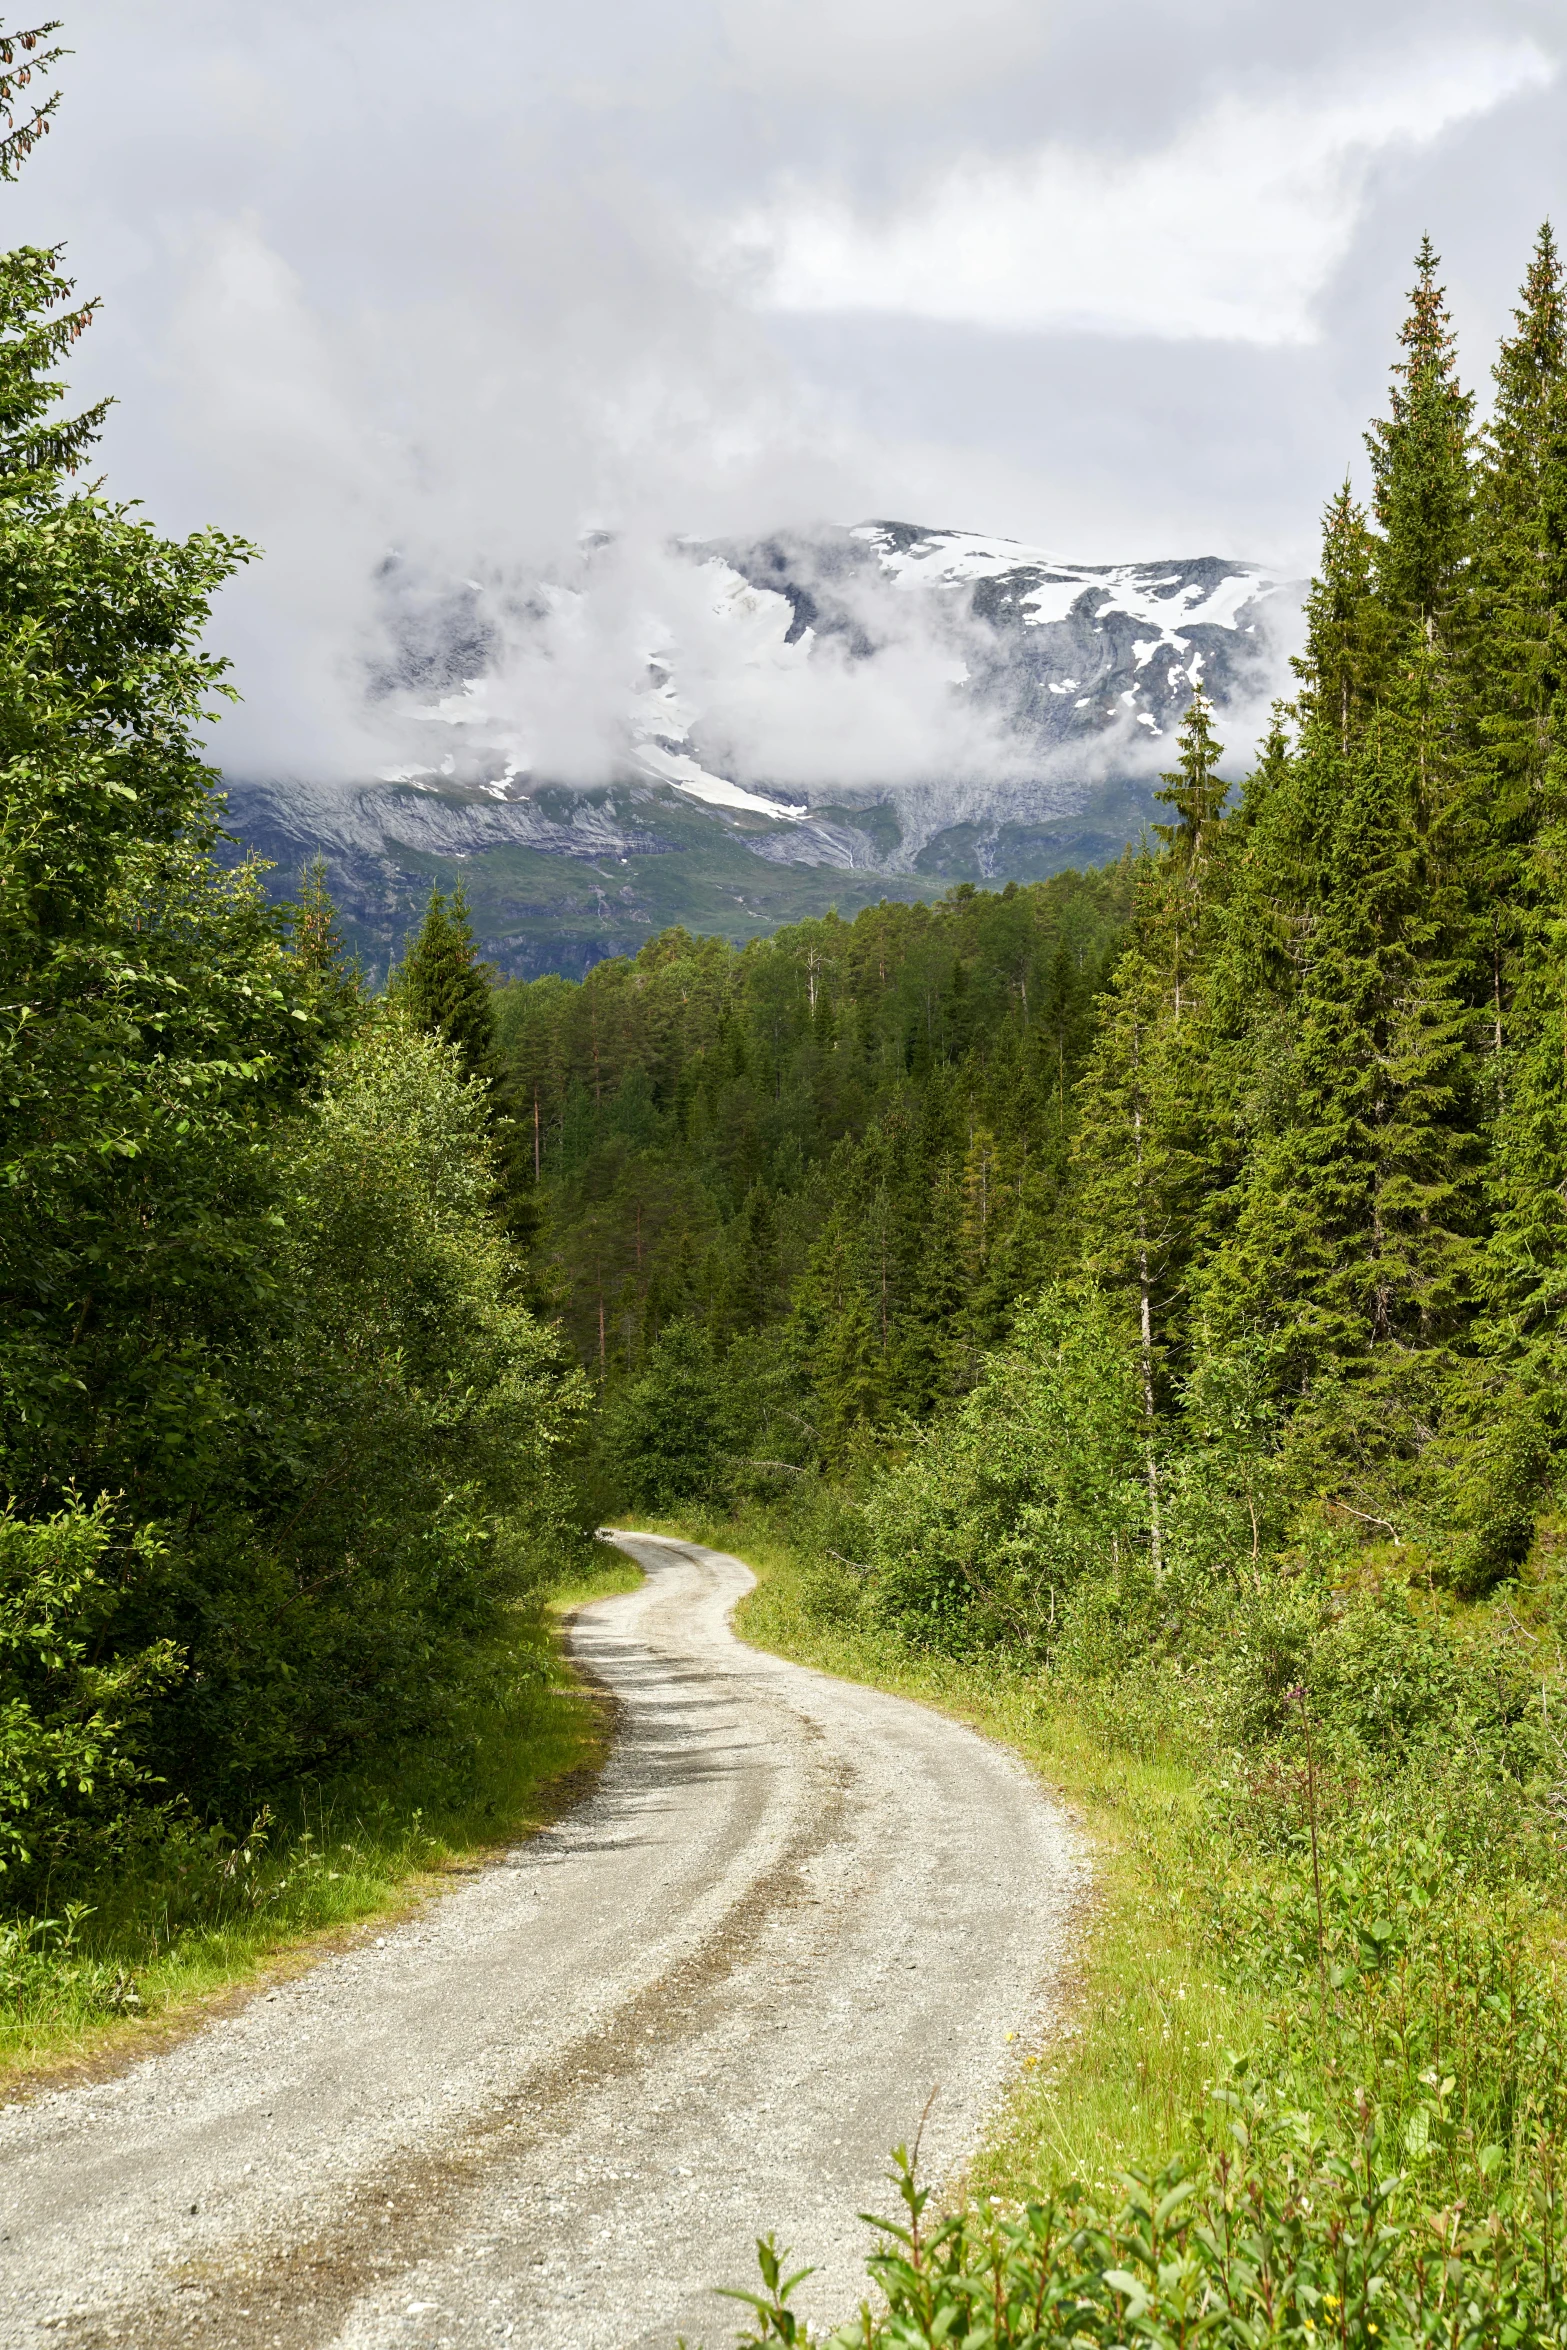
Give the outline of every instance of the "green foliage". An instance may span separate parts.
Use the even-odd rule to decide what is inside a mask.
[[[464,893],[460,887],[446,900],[438,888],[432,891],[422,929],[394,982],[394,993],[415,1025],[457,1047],[469,1077],[486,1080],[494,1073],[495,1023],[489,969],[478,961]]]
[[[509,1609],[495,1639],[473,1654],[466,1693],[434,1738],[356,1755],[344,1773],[313,1779],[225,1825],[166,1808],[130,1840],[96,1846],[71,1898],[46,1902],[47,1914],[0,1924],[0,2064],[12,2077],[54,2054],[74,2052],[83,2031],[122,2019],[154,2020],[247,1979],[297,1940],[408,1911],[454,1860],[472,1863],[531,1830],[552,1809],[554,1784],[597,1760],[603,1740],[599,1709],[562,1665],[551,1626],[538,1608]],[[619,1554],[576,1595],[625,1584]]]
[[[1054,2343],[1180,2345],[1200,2340],[1238,2346],[1335,2341],[1359,2346],[1557,2344],[1567,2319],[1567,2288],[1561,2269],[1562,2187],[1551,2149],[1482,2221],[1463,2204],[1432,2209],[1369,2101],[1358,2133],[1341,2146],[1239,2068],[1214,2094],[1203,2154],[1174,2159],[1156,2174],[1128,2172],[1118,2210],[1103,2213],[1076,2188],[1016,2212],[963,2211],[933,2225],[925,2219],[928,2196],[902,2148],[894,2158],[902,2217],[871,2220],[881,2239],[866,2265],[879,2297],[828,2339],[834,2350],[957,2343],[1023,2350]],[[759,2248],[764,2285],[741,2350],[804,2339],[789,2299],[809,2269],[785,2275],[787,2259],[768,2238]]]
[[[276,1147],[279,1192],[269,1309],[233,1372],[245,1407],[227,1445],[227,1474],[165,1566],[156,1591],[156,1620],[171,1625],[192,1668],[157,1713],[161,1751],[176,1759],[180,1787],[226,1811],[376,1742],[427,1734],[462,1693],[468,1655],[492,1633],[504,1604],[560,1560],[571,1539],[573,1495],[557,1464],[586,1399],[584,1382],[562,1372],[553,1338],[511,1297],[516,1262],[486,1211],[495,1178],[484,1089],[463,1076],[460,1055],[386,1014],[327,1057],[314,1107]]]
[[[133,1754],[148,1700],[183,1669],[179,1651],[166,1639],[98,1662],[101,1635],[128,1586],[155,1565],[155,1547],[147,1532],[117,1546],[108,1503],[101,1499],[91,1510],[71,1505],[38,1524],[0,1513],[0,1874],[40,1862],[80,1861],[111,1846],[128,1797],[144,1784]]]
[[[497,991],[501,1087],[513,1125],[513,1162],[540,1202],[544,1262],[579,1354],[607,1391],[639,1374],[667,1322],[699,1320],[720,1352],[767,1330],[779,1331],[788,1392],[775,1382],[759,1451],[787,1458],[846,1457],[860,1426],[927,1414],[971,1384],[982,1348],[1005,1330],[1015,1299],[1049,1273],[1062,1250],[1072,1086],[1089,1032],[1091,1003],[1127,899],[1129,867],[988,895],[962,884],[936,907],[881,904],[854,920],[809,922],[738,952],[723,941],[664,932],[633,960],[600,963],[579,986],[553,978]]]
[[[1428,237],[1421,240],[1410,309],[1400,333],[1401,356],[1393,369],[1389,417],[1374,424],[1366,436],[1375,487],[1375,512],[1382,531],[1375,553],[1378,583],[1387,606],[1430,638],[1461,590],[1463,568],[1471,549],[1470,525],[1473,490],[1469,464],[1473,399],[1458,386],[1454,362],[1454,338],[1436,270],[1440,263]]]
[[[623,1498],[634,1507],[661,1513],[692,1499],[719,1501],[732,1484],[736,1451],[744,1435],[735,1396],[704,1329],[679,1318],[667,1326],[650,1352],[646,1371],[622,1390],[607,1415],[604,1440],[609,1469]]]
[[[975,1391],[879,1483],[864,1510],[872,1546],[867,1589],[872,1611],[902,1620],[910,1637],[942,1646],[1011,1637],[1039,1649],[1061,1634],[1072,1595],[1086,1578],[1115,1578],[1123,1560],[1130,1575],[1150,1533],[1139,1369],[1136,1353],[1096,1292],[1075,1296],[1055,1291],[1019,1315],[1012,1345],[989,1359]]]
[[[585,1392],[520,1298],[522,1267],[490,1210],[499,1174],[478,1026],[491,1015],[460,902],[435,918],[467,977],[432,1038],[363,1003],[317,869],[287,917],[266,908],[255,869],[217,864],[219,806],[200,743],[225,667],[202,649],[212,594],[253,551],[216,532],[168,542],[132,509],[71,484],[103,413],[58,421],[56,366],[88,322],[52,252],[0,255],[0,1193],[0,1857],[12,1902],[164,1835],[220,1834],[313,1772],[455,1721],[508,1606],[575,1542],[576,1503],[558,1463],[576,1441]],[[0,38],[0,114],[42,58],[30,33]],[[0,177],[44,124],[37,115],[0,143]],[[19,1924],[27,1964],[57,1941]]]

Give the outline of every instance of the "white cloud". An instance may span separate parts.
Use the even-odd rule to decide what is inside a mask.
[[[1314,303],[1351,247],[1373,166],[1391,151],[1427,148],[1450,129],[1550,83],[1556,68],[1534,43],[1490,41],[1360,72],[1352,91],[1260,101],[1231,93],[1167,145],[1125,157],[1056,144],[1001,161],[974,158],[945,167],[899,207],[873,216],[835,192],[791,182],[733,224],[726,253],[755,269],[757,298],[780,311],[893,313],[1008,330],[1074,329],[1279,346],[1315,340]]]
[[[1038,61],[1056,27],[1032,0],[966,0],[959,10],[948,0],[723,0],[720,16],[734,79],[774,98],[802,96],[811,101],[841,100],[880,112],[937,99],[949,104],[955,90],[982,87],[999,75]]]

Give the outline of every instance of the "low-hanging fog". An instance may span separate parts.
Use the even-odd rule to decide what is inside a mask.
[[[680,687],[736,773],[785,789],[1005,772],[1009,746],[961,694],[963,618],[862,582],[868,663],[839,639],[782,651],[765,625],[741,661],[692,546],[890,516],[1018,538],[1088,563],[1219,553],[1296,575],[1310,566],[1316,516],[1381,398],[1415,239],[1428,228],[1440,249],[1473,380],[1504,321],[1536,224],[1561,197],[1562,12],[1524,0],[1332,0],[1308,14],[1232,0],[1041,6],[1029,0],[606,0],[569,12],[528,0],[459,0],[437,13],[395,0],[80,0],[66,23],[65,101],[53,133],[4,200],[11,241],[68,242],[70,267],[106,305],[75,366],[76,392],[119,396],[104,446],[107,481],[172,528],[219,522],[265,550],[221,602],[216,632],[245,698],[218,745],[231,771],[365,777],[407,758],[482,651],[484,755],[576,783],[613,773],[660,644],[678,647]]]

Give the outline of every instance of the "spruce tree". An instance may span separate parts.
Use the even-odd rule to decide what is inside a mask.
[[[398,991],[416,1025],[458,1047],[468,1076],[489,1082],[495,1071],[496,1030],[490,967],[479,962],[463,890],[459,885],[448,900],[437,887],[432,890],[422,929],[398,976]]]
[[[1400,333],[1401,354],[1392,371],[1388,417],[1375,421],[1365,437],[1374,479],[1374,511],[1381,533],[1374,550],[1378,592],[1389,614],[1413,624],[1430,643],[1451,617],[1471,547],[1472,483],[1469,459],[1474,398],[1462,390],[1456,375],[1455,342],[1443,288],[1435,282],[1439,258],[1426,237],[1419,248],[1409,312]]]
[[[1515,332],[1502,341],[1494,367],[1495,405],[1483,435],[1476,486],[1476,601],[1480,609],[1486,732],[1498,749],[1516,814],[1524,815],[1541,787],[1552,741],[1552,708],[1562,675],[1561,615],[1567,600],[1567,297],[1559,252],[1549,223],[1542,225],[1514,314]]]
[[[1347,477],[1324,514],[1320,568],[1308,591],[1305,613],[1309,654],[1292,662],[1301,685],[1297,714],[1304,720],[1316,715],[1336,728],[1341,753],[1347,757],[1381,682],[1388,634],[1385,609],[1373,596],[1375,541],[1364,510],[1355,500]]]
[[[1336,810],[1320,897],[1302,909],[1287,1029],[1263,1031],[1277,1059],[1254,1073],[1256,1115],[1236,1225],[1203,1279],[1204,1296],[1220,1325],[1262,1324],[1286,1336],[1291,1384],[1331,1375],[1376,1379],[1394,1358],[1406,1370],[1417,1353],[1450,1345],[1461,1332],[1468,1289],[1476,1142],[1468,1121],[1466,1045],[1469,1021],[1452,960],[1443,960],[1425,899],[1419,831],[1410,804],[1411,747],[1392,713],[1369,728],[1367,742],[1346,762],[1314,725],[1296,764],[1301,797],[1324,797],[1315,768],[1329,768]]]
[[[963,1199],[958,1158],[946,1154],[928,1168],[924,1218],[914,1272],[911,1308],[899,1351],[895,1382],[899,1400],[915,1413],[925,1413],[949,1401],[962,1389],[968,1357],[965,1323],[968,1302],[963,1247]]]
[[[1548,223],[1541,230],[1515,315],[1516,332],[1503,343],[1496,366],[1497,402],[1485,440],[1480,497],[1486,658],[1481,671],[1488,731],[1496,747],[1505,848],[1495,919],[1510,922],[1507,993],[1498,1003],[1495,1118],[1489,1186],[1492,1226],[1487,1252],[1488,1356],[1520,1381],[1560,1438],[1567,1353],[1567,1047],[1563,972],[1567,965],[1567,483],[1567,304],[1559,255]]]
[[[1222,747],[1213,735],[1210,706],[1195,693],[1180,733],[1180,765],[1162,778],[1161,799],[1175,811],[1175,822],[1156,828],[1164,851],[1142,867],[1127,943],[1105,992],[1100,1028],[1077,1097],[1079,1123],[1074,1142],[1087,1268],[1126,1300],[1135,1321],[1147,1444],[1147,1476],[1155,1572],[1162,1570],[1157,1423],[1184,1363],[1188,1315],[1187,1276],[1198,1245],[1204,1197],[1218,1182],[1220,1137],[1211,1114],[1207,995],[1216,882],[1222,862],[1224,784],[1217,773]]]
[[[1546,817],[1546,777],[1553,746],[1553,708],[1563,678],[1563,616],[1567,595],[1567,326],[1561,264],[1548,223],[1540,231],[1514,316],[1516,331],[1502,342],[1493,371],[1497,400],[1482,439],[1476,486],[1475,555],[1470,584],[1469,687],[1485,752],[1471,821],[1470,892],[1475,948],[1475,999],[1483,1009],[1488,1082],[1495,1107],[1503,1106],[1510,1035],[1520,986],[1524,1030],[1533,1018],[1523,966],[1538,955],[1540,941],[1527,936],[1541,875],[1532,868],[1532,845]]]
[[[1464,604],[1472,549],[1468,398],[1459,387],[1434,256],[1423,244],[1386,418],[1369,433],[1379,531],[1371,536],[1347,491],[1330,505],[1302,660],[1298,751],[1277,754],[1239,863],[1234,903],[1254,937],[1229,929],[1225,954],[1257,985],[1247,1066],[1229,1091],[1248,1145],[1232,1223],[1197,1280],[1208,1322],[1220,1332],[1270,1331],[1287,1387],[1312,1398],[1296,1432],[1312,1431],[1331,1475],[1361,1476],[1419,1456],[1439,1418],[1443,1388],[1466,1341],[1475,1288],[1479,1111],[1470,1058],[1474,964],[1471,887],[1482,763],[1463,659]],[[1217,990],[1232,1028],[1247,985],[1232,972]]]
[[[295,961],[305,976],[317,1017],[340,1024],[362,997],[362,982],[357,962],[350,959],[338,926],[336,911],[327,886],[325,857],[318,855],[308,861],[301,871],[299,899],[292,910],[291,945]]]
[[[1488,1186],[1491,1226],[1486,1253],[1487,1353],[1517,1376],[1546,1411],[1558,1438],[1567,1438],[1567,1154],[1567,711],[1559,694],[1555,719],[1557,738],[1542,781],[1541,818],[1527,861],[1517,985],[1493,1134]]]
[[[1180,766],[1163,777],[1159,798],[1174,809],[1176,822],[1155,828],[1164,845],[1161,856],[1143,860],[1127,940],[1102,999],[1100,1025],[1077,1096],[1078,1127],[1072,1149],[1082,1185],[1080,1208],[1089,1268],[1133,1299],[1143,1347],[1145,1395],[1151,1415],[1167,1361],[1182,1343],[1184,1273],[1195,1237],[1200,1197],[1213,1178],[1213,1137],[1206,1112],[1206,991],[1226,787],[1216,772],[1223,748],[1213,736],[1210,706],[1195,693],[1180,733]]]

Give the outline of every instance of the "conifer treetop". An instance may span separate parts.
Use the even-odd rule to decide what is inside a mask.
[[[1496,388],[1495,408],[1483,436],[1482,497],[1503,530],[1521,525],[1530,536],[1539,529],[1545,473],[1561,463],[1567,436],[1567,294],[1560,252],[1549,220],[1541,225],[1513,316],[1516,331],[1502,340],[1492,372]]]
[[[458,1047],[469,1075],[487,1080],[493,1075],[495,1036],[490,967],[479,961],[463,890],[460,886],[447,899],[438,887],[432,889],[422,929],[402,968],[398,986],[414,1022]]]
[[[19,500],[48,504],[58,495],[59,475],[76,471],[97,438],[112,401],[104,398],[73,419],[49,419],[67,388],[54,372],[93,320],[99,302],[73,304],[74,284],[59,267],[63,249],[22,246],[0,254],[0,508]],[[48,44],[61,22],[52,20],[26,30],[7,32],[0,26],[0,183],[14,180],[21,165],[49,129],[61,96],[57,90],[38,102],[30,96],[36,81],[51,71],[68,52]]]
[[[58,19],[25,30],[7,33],[0,25],[0,136],[0,179],[10,181],[37,142],[48,132],[61,95],[56,90],[40,103],[22,95],[30,92],[35,79],[49,73],[69,52],[62,48],[44,46],[63,26]]]
[[[1502,342],[1493,370],[1501,403],[1523,405],[1551,392],[1567,363],[1567,308],[1560,251],[1549,218],[1541,224],[1513,316],[1518,332]]]
[[[62,249],[19,248],[0,254],[0,504],[17,501],[48,502],[58,494],[60,475],[77,471],[96,439],[113,400],[105,397],[72,419],[50,418],[49,412],[65,394],[66,385],[51,373],[92,322],[100,304],[95,300],[49,316],[57,304],[68,303],[75,286],[58,268]]]
[[[1371,606],[1374,578],[1374,543],[1364,508],[1355,500],[1348,476],[1324,511],[1320,567],[1306,599],[1306,652],[1291,662],[1302,682],[1301,717],[1320,716],[1337,734],[1341,749],[1347,753],[1355,718],[1373,684],[1374,631]]]
[[[1187,867],[1204,859],[1210,851],[1228,787],[1216,773],[1224,747],[1214,736],[1212,725],[1213,706],[1200,689],[1194,690],[1179,736],[1179,763],[1177,769],[1163,774],[1158,799],[1176,810],[1178,821],[1171,825],[1158,825],[1153,828],[1178,863]]]
[[[1423,237],[1416,259],[1416,281],[1408,296],[1410,307],[1399,333],[1400,353],[1392,368],[1388,417],[1375,421],[1365,437],[1374,479],[1374,512],[1383,536],[1377,550],[1378,582],[1391,607],[1418,621],[1429,643],[1438,618],[1449,606],[1469,552],[1471,497],[1469,466],[1474,397],[1461,389],[1456,372],[1456,340],[1437,271],[1441,262],[1428,237]]]

